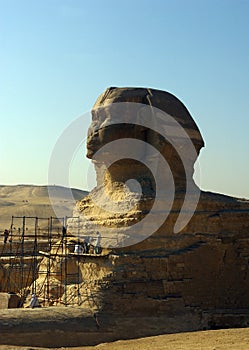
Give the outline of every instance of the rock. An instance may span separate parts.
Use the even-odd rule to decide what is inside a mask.
[[[106,151],[101,152],[101,157],[96,157],[96,153],[104,146],[111,143],[115,145],[114,141],[124,138],[134,139],[143,141],[143,146],[144,158],[151,162],[155,154],[149,154],[148,146],[150,145],[154,147],[161,153],[168,163],[173,174],[177,188],[184,186],[186,180],[185,171],[181,163],[178,152],[184,147],[186,153],[189,158],[187,164],[192,178],[193,170],[193,166],[201,149],[204,145],[204,142],[197,126],[184,105],[174,96],[170,93],[158,90],[141,88],[108,88],[97,100],[92,111],[93,120],[88,132],[87,149],[87,157],[93,159],[96,168],[98,185],[101,185],[101,171],[103,163],[108,163],[108,158],[111,150],[112,156],[117,153],[120,158],[122,154],[120,147],[117,149],[111,146],[109,153]],[[151,181],[153,187],[153,181],[151,172],[140,162],[126,159],[122,159],[116,162],[110,167],[105,175],[111,182],[124,182],[128,179],[134,178],[140,181],[145,179],[145,184],[148,185]],[[128,153],[131,151],[128,142],[126,142]],[[188,146],[194,147],[194,151],[189,149]],[[171,143],[173,141],[177,147],[173,147]],[[166,177],[165,173],[159,175]],[[188,144],[191,139],[191,145]]]
[[[81,232],[83,236],[97,229],[102,232],[102,245],[112,247],[111,241],[117,239],[124,243],[114,246],[107,259],[86,259],[80,266],[83,279],[81,287],[95,292],[95,304],[93,308],[102,312],[107,311],[117,315],[136,315],[140,317],[164,315],[165,319],[190,312],[195,317],[199,314],[199,327],[206,327],[208,323],[206,315],[204,325],[201,320],[203,312],[221,309],[245,309],[249,303],[249,279],[248,275],[249,249],[249,201],[212,193],[200,191],[192,179],[194,163],[204,143],[199,130],[186,108],[175,96],[162,91],[139,88],[109,88],[99,97],[92,111],[93,121],[88,134],[88,157],[94,160],[97,177],[97,186],[90,194],[77,204],[73,215],[79,216]],[[155,230],[156,219],[161,217],[155,213],[155,220],[150,220],[146,229],[150,228],[152,233],[142,239],[143,235],[132,245],[127,237],[134,224],[142,220],[149,214],[155,200],[156,186],[151,172],[137,160],[129,159],[119,159],[103,172],[103,165],[108,167],[112,153],[118,154],[120,150],[115,147],[105,150],[99,158],[95,157],[96,152],[120,138],[133,138],[154,146],[168,162],[175,184],[174,200],[167,219]],[[177,121],[180,126],[176,148],[167,140],[147,127],[134,124],[133,116],[142,108],[141,104],[158,108],[172,117],[159,126],[170,129],[170,122]],[[187,223],[182,226],[180,232],[175,233],[175,225],[181,213],[186,194],[188,197],[188,205],[185,210],[193,211]],[[130,179],[136,179],[142,187],[142,193],[138,202],[136,196],[140,191],[125,187],[125,182]],[[127,204],[127,212],[111,211],[112,207],[106,201],[106,195],[115,203]],[[158,211],[163,211],[169,200],[166,190],[160,193]],[[72,234],[76,234],[76,225],[73,219],[68,224],[68,229]],[[183,154],[184,162],[178,154],[184,146],[188,147]],[[129,122],[121,118],[122,124],[117,124],[122,111]],[[155,175],[161,178],[168,178],[165,172]],[[190,148],[189,139],[194,146],[195,154]],[[127,108],[123,106],[119,110],[119,104],[128,103]],[[136,204],[130,210],[130,204],[133,200]],[[196,194],[199,191],[198,200],[195,207]],[[181,127],[186,133],[182,138]],[[192,189],[187,194],[187,185]],[[94,276],[88,272],[94,270]],[[120,233],[115,236],[115,229]]]
[[[18,308],[18,307],[20,303],[20,297],[14,293],[0,293],[0,309],[7,309],[14,308]]]

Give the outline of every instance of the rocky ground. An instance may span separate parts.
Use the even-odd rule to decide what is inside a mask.
[[[96,346],[78,347],[71,347],[53,348],[53,349],[76,350],[119,350],[136,350],[140,349],[145,350],[248,350],[249,346],[249,328],[244,328],[240,329],[234,329],[218,330],[184,333],[162,335],[154,337],[143,338],[123,341],[122,340],[111,343],[104,343]],[[8,345],[0,345],[0,350],[43,350],[49,348],[40,348],[27,346],[23,347]]]

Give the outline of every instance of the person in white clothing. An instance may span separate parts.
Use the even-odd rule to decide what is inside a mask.
[[[35,294],[32,294],[31,300],[29,306],[31,308],[40,307],[40,305],[38,299]]]
[[[97,236],[94,250],[96,254],[101,254],[101,252],[102,250],[100,245],[101,237],[100,233],[97,231],[96,234]]]

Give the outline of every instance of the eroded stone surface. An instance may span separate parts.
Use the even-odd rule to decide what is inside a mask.
[[[168,113],[182,125],[193,142],[197,156],[204,143],[197,126],[182,103],[170,94],[155,90],[137,88],[111,88],[99,97],[93,109],[93,123],[90,127],[88,141],[88,157],[93,158],[95,152],[107,143],[120,138],[129,136],[147,141],[156,146],[168,161],[176,183],[176,189],[173,207],[165,223],[149,237],[139,243],[118,249],[113,249],[107,261],[94,261],[90,268],[102,272],[94,276],[94,283],[99,288],[95,300],[98,310],[111,310],[115,314],[158,315],[163,314],[166,318],[192,310],[193,313],[221,309],[242,309],[247,307],[249,302],[249,280],[248,273],[249,251],[249,201],[207,192],[201,192],[197,208],[190,222],[178,234],[174,233],[174,227],[184,199],[186,183],[186,177],[179,160],[170,146],[157,136],[143,138],[144,130],[125,125],[121,128],[116,125],[105,128],[106,118],[111,119],[109,104],[120,102],[150,103]],[[97,224],[106,232],[111,228],[123,227],[125,233],[131,225],[144,218],[151,209],[155,191],[155,187],[147,188],[151,175],[138,164],[130,160],[118,162],[108,170],[103,184],[99,182],[97,188],[92,191],[94,195],[103,185],[111,199],[118,201],[124,199],[124,183],[128,178],[145,179],[147,191],[144,191],[141,199],[134,208],[125,214],[111,213],[98,206],[92,199],[91,194],[77,204],[74,214],[81,217],[82,232],[86,232]],[[92,278],[87,274],[88,264],[82,264],[81,268],[85,278],[81,285],[93,283]],[[196,159],[190,158],[188,165],[192,169]],[[69,230],[74,233],[74,223],[69,221]],[[96,167],[97,175],[101,167],[97,162]],[[108,268],[103,275],[103,268],[107,263]],[[115,239],[111,234],[109,239]]]

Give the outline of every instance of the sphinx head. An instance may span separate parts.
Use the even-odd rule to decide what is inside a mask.
[[[135,183],[129,182],[131,178],[139,183],[142,188],[143,192],[155,190],[156,184],[155,178],[162,178],[166,181],[174,180],[175,189],[183,190],[186,186],[186,181],[193,181],[194,164],[204,143],[198,128],[185,106],[174,96],[170,93],[154,89],[138,88],[109,88],[98,98],[92,110],[92,123],[89,129],[87,144],[87,157],[93,160],[97,175],[97,187],[104,183],[108,186],[117,183]]]

